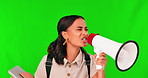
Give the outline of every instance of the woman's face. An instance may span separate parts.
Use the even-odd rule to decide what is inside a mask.
[[[77,47],[85,47],[87,44],[88,30],[87,26],[86,28],[86,24],[85,21],[81,18],[79,18],[75,20],[72,25],[68,28],[66,32],[67,36],[67,44],[66,42],[67,46],[70,45]]]

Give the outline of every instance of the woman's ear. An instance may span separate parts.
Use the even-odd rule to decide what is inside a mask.
[[[68,39],[68,35],[66,31],[62,31],[62,35],[64,39]]]

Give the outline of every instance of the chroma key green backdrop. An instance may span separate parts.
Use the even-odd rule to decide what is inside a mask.
[[[81,15],[86,19],[87,25],[89,29],[89,33],[98,33],[103,36],[118,42],[122,43],[128,40],[134,40],[138,43],[140,48],[140,52],[139,57],[136,63],[129,71],[123,72],[119,71],[116,67],[114,61],[111,57],[107,56],[108,62],[105,70],[107,78],[147,78],[148,76],[147,72],[148,68],[148,53],[147,49],[148,41],[147,43],[148,37],[148,0],[1,0],[0,3],[0,78],[9,78],[8,70],[18,65],[22,67],[26,72],[30,72],[33,76],[42,57],[47,54],[47,48],[50,43],[51,42],[56,39],[57,35],[56,27],[58,22],[61,17],[68,15]],[[94,54],[93,47],[89,46],[85,47],[86,51],[91,54]]]

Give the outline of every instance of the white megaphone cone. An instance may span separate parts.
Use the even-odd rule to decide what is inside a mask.
[[[102,52],[103,52],[110,56],[114,59],[116,63],[116,67],[121,71],[125,71],[131,68],[135,63],[138,57],[139,52],[139,48],[137,43],[134,41],[128,41],[122,44],[123,43],[119,43],[106,38],[101,36],[97,34],[93,34],[93,33],[89,35],[87,40],[89,44],[93,46],[94,47],[94,51],[97,55],[97,59],[98,57],[98,55]],[[97,65],[96,67],[97,69],[101,69],[102,67],[101,65]]]

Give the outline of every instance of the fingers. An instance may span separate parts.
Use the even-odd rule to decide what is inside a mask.
[[[107,60],[107,58],[105,57],[99,57],[96,61],[97,64],[106,64]]]
[[[21,73],[19,74],[25,78],[33,78],[33,77],[30,73],[26,72]]]
[[[99,56],[101,57],[97,58],[97,62],[99,60],[106,60],[107,59],[106,56]]]
[[[103,66],[103,70],[106,65],[107,61],[106,54],[102,52],[102,53],[99,54],[99,58],[96,58],[97,54],[96,54],[93,56],[97,59],[95,61],[96,65],[102,65]]]
[[[95,62],[97,63],[95,64],[100,65],[106,65],[107,61],[108,60],[99,60]]]
[[[107,55],[103,52],[99,54],[100,58],[101,56],[105,57]]]

